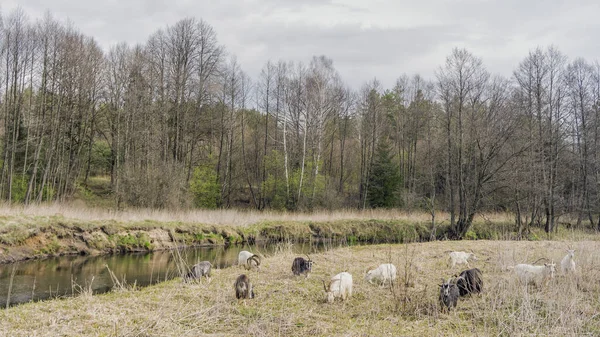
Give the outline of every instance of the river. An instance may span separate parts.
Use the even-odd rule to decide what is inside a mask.
[[[160,251],[145,253],[134,253],[92,256],[66,256],[37,260],[24,261],[11,264],[0,265],[0,308],[29,302],[77,295],[82,291],[92,290],[94,294],[109,292],[115,285],[115,279],[122,284],[140,286],[146,286],[181,276],[178,267],[183,265],[182,260],[189,266],[204,260],[210,261],[214,268],[227,268],[237,263],[237,255],[242,249],[265,255],[276,253],[279,249],[288,249],[288,243],[274,243],[252,246],[244,245],[193,247],[170,251]],[[315,253],[333,245],[330,243],[296,243],[291,245],[292,251],[299,255]]]

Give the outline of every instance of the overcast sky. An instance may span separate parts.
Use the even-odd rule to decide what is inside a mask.
[[[431,0],[409,1],[382,0],[103,0],[0,0],[0,8],[5,15],[18,6],[22,7],[31,19],[40,18],[47,9],[60,21],[70,20],[85,34],[94,37],[106,51],[117,42],[144,43],[151,33],[188,16],[204,20],[215,28],[219,40],[231,54],[235,54],[243,68],[254,79],[267,60],[288,60],[308,62],[313,55],[325,55],[333,59],[336,68],[347,83],[356,88],[375,77],[386,87],[391,87],[399,75],[418,73],[432,80],[435,71],[454,47],[464,47],[481,58],[491,72],[510,76],[517,64],[535,47],[554,44],[570,58],[583,57],[590,61],[600,59],[600,0],[575,0],[571,1],[549,0]]]

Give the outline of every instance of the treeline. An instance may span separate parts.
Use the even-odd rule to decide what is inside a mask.
[[[187,18],[152,34],[144,45],[119,44],[104,52],[93,39],[47,15],[34,23],[19,9],[0,18],[0,99],[2,148],[0,194],[3,200],[27,203],[68,199],[93,176],[109,176],[114,207],[239,207],[298,210],[381,207],[422,208],[434,214],[437,209],[450,210],[453,231],[458,238],[466,233],[478,209],[515,211],[519,232],[526,232],[530,226],[539,225],[552,232],[561,216],[568,215],[600,227],[599,161],[600,121],[600,65],[580,58],[570,60],[554,47],[534,49],[517,65],[511,78],[491,75],[478,57],[463,49],[453,49],[432,81],[416,76],[401,75],[393,88],[385,89],[374,79],[356,91],[346,85],[329,58],[321,56],[303,62],[267,61],[257,79],[248,78],[234,57],[218,41],[215,30],[205,21]]]

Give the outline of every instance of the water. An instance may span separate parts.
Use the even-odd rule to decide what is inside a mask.
[[[68,256],[37,260],[24,261],[12,264],[0,265],[0,309],[7,304],[11,277],[13,281],[9,306],[33,301],[76,295],[83,289],[91,288],[94,294],[110,291],[115,286],[109,270],[113,272],[119,282],[125,281],[127,285],[146,286],[181,276],[177,267],[178,255],[176,251],[158,251],[150,253],[134,253],[98,256]],[[224,268],[237,264],[237,255],[242,249],[262,254],[271,254],[288,244],[269,244],[267,245],[244,246],[238,245],[233,246],[201,247],[187,248],[179,251],[181,256],[189,266],[204,260],[210,261],[214,268]],[[332,244],[318,243],[312,243],[296,243],[291,246],[292,251],[299,255],[321,251]]]

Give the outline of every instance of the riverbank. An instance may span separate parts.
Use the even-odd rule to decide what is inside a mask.
[[[115,219],[87,220],[79,218],[68,218],[62,215],[6,215],[0,218],[0,263],[7,263],[30,259],[67,255],[95,255],[115,253],[165,250],[186,246],[205,246],[277,241],[305,242],[327,240],[332,242],[363,243],[390,243],[423,242],[431,240],[431,223],[423,216],[398,216],[379,219],[359,218],[355,219],[349,218],[322,220],[276,220],[272,217],[267,220],[256,220],[257,222],[243,225],[222,223],[213,224],[179,221],[138,220],[120,221]],[[516,238],[514,226],[509,217],[496,217],[495,218],[481,217],[475,220],[472,230],[467,233],[467,239],[488,239],[495,240]],[[539,230],[535,230],[525,239],[534,240],[542,238],[565,238],[574,239],[594,236],[582,230],[570,231],[562,227],[559,232],[549,237]],[[449,229],[449,221],[443,218],[436,226],[435,239],[443,239],[447,237]]]
[[[552,336],[595,335],[600,333],[600,320],[596,317],[600,309],[600,258],[596,253],[600,247],[600,243],[595,241],[572,242],[568,241],[482,241],[443,241],[402,245],[383,245],[339,248],[311,256],[315,262],[313,274],[307,279],[293,276],[289,268],[295,254],[285,247],[273,255],[264,257],[261,272],[246,272],[255,286],[256,298],[239,304],[234,297],[233,286],[235,278],[244,271],[237,267],[215,270],[212,281],[186,284],[177,279],[139,290],[123,287],[111,293],[92,297],[84,288],[78,297],[44,302],[26,304],[0,311],[0,334],[14,336],[90,335],[95,336],[126,335],[170,336],[189,336],[202,334],[267,336],[396,335],[410,336],[519,335],[547,335]],[[459,266],[451,270],[447,265],[447,252],[453,250],[473,251],[479,259],[471,264],[484,272],[484,294],[460,300],[456,311],[449,314],[441,313],[437,300],[440,278],[446,278],[459,271]],[[523,262],[531,263],[541,258],[560,261],[568,244],[577,250],[576,259],[581,272],[577,278],[558,276],[545,288],[523,287],[516,282],[513,273],[504,271],[507,266]],[[325,303],[321,281],[345,269],[354,277],[354,294],[348,302]],[[398,280],[392,288],[369,285],[363,278],[366,267],[392,261],[398,268]]]

